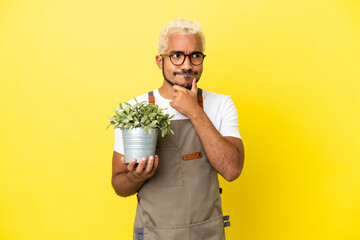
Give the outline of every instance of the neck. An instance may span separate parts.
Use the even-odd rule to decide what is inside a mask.
[[[160,95],[164,98],[167,99],[172,100],[173,98],[173,94],[175,91],[172,86],[173,85],[170,85],[164,78],[163,84],[158,90]]]

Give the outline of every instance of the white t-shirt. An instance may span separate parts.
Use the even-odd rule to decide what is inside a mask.
[[[241,138],[238,127],[238,118],[237,111],[233,102],[230,96],[226,95],[217,94],[209,91],[203,90],[203,107],[205,112],[211,121],[214,126],[219,132],[223,136],[229,136],[239,138]],[[170,106],[171,100],[163,98],[157,89],[153,91],[155,99],[155,104],[159,105],[160,108],[165,109],[164,112],[174,116],[171,120],[189,119],[187,117],[178,112]],[[124,153],[122,134],[122,130],[116,127],[114,132],[115,136],[114,152],[115,151],[122,154]],[[135,98],[139,102],[145,101],[148,102],[148,92]],[[135,100],[133,99],[127,102],[132,105],[135,104]]]

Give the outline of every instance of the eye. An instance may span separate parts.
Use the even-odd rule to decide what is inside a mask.
[[[201,54],[199,53],[193,53],[192,56],[194,58],[201,58]]]
[[[179,53],[174,53],[170,55],[172,56],[170,57],[177,58],[178,58],[182,55]]]

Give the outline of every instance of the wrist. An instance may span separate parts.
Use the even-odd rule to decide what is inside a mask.
[[[202,118],[205,113],[203,109],[198,105],[194,111],[193,111],[191,115],[188,116],[188,118],[192,121],[194,121]]]

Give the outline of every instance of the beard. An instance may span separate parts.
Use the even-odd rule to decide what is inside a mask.
[[[189,90],[191,90],[192,86],[192,81],[188,84],[180,84],[171,82],[166,76],[165,74],[164,67],[164,60],[162,63],[162,71],[164,79],[172,86],[177,85],[185,88]],[[190,70],[184,70],[180,72],[173,72],[173,76],[180,75],[184,75],[184,77],[186,80],[190,80],[194,78],[194,77],[190,75],[197,75],[198,72]],[[195,81],[198,82],[200,78],[200,77]]]

